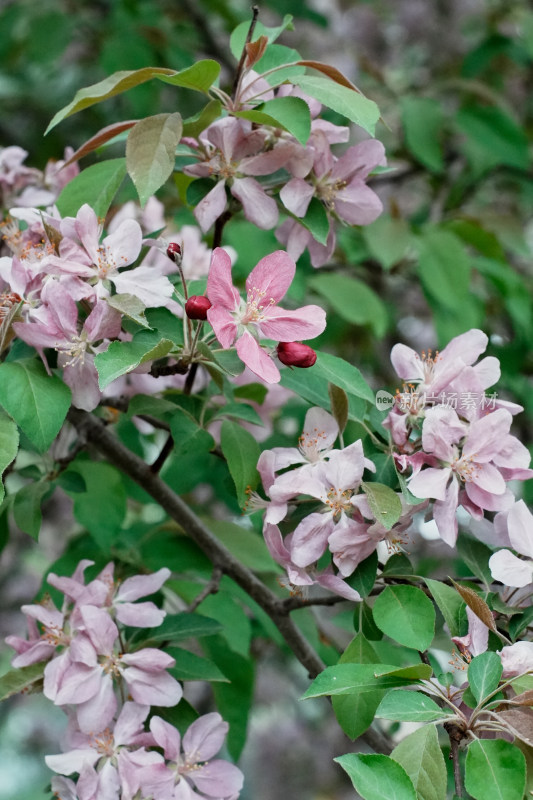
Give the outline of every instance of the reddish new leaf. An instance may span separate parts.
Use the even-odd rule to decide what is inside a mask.
[[[129,120],[127,121],[117,122],[103,128],[96,134],[88,140],[65,162],[64,167],[70,165],[107,142],[124,131],[129,129],[135,125],[138,120]]]

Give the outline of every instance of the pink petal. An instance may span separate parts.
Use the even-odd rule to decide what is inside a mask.
[[[199,717],[196,721],[192,723],[184,735],[183,740],[183,749],[188,761],[193,762],[200,762],[209,760],[220,750],[229,729],[229,726],[216,711]]]
[[[194,215],[204,233],[211,227],[219,216],[224,212],[227,202],[225,187],[225,180],[217,182],[213,189],[198,203],[194,210]]]
[[[188,777],[193,781],[195,785],[201,792],[209,797],[216,798],[229,798],[239,793],[242,788],[244,779],[240,770],[234,765],[226,761],[220,760],[214,760],[195,770],[188,773]]]
[[[166,672],[154,673],[144,671],[135,667],[128,667],[123,674],[124,678],[128,685],[128,690],[135,701],[141,704],[171,707],[177,704],[181,698],[183,693],[181,685],[173,677]]]
[[[125,580],[120,586],[116,595],[115,601],[122,602],[132,602],[140,598],[157,592],[170,577],[171,571],[165,567],[149,575],[136,575]]]
[[[160,609],[151,601],[139,603],[121,603],[115,606],[116,615],[116,619],[126,626],[144,628],[158,627],[162,623],[167,613]]]
[[[228,309],[213,305],[207,312],[207,319],[211,326],[221,346],[226,349],[231,347],[235,340],[238,328],[234,318]]]
[[[235,178],[230,190],[233,196],[237,198],[241,203],[243,208],[244,216],[262,230],[268,230],[272,228],[277,224],[279,215],[277,203],[273,198],[268,196],[260,184],[253,178]]]
[[[511,414],[506,409],[497,409],[471,424],[463,450],[463,458],[471,457],[477,462],[483,462],[490,461],[500,450],[504,437],[508,434],[512,420]]]
[[[458,505],[459,485],[458,481],[452,480],[446,494],[444,501],[437,500],[434,504],[433,513],[433,517],[437,526],[440,535],[444,542],[451,547],[455,546],[458,533],[458,526],[456,516],[456,510]]]
[[[278,383],[281,377],[278,369],[268,354],[259,345],[255,338],[245,331],[241,337],[237,340],[236,347],[237,353],[239,357],[243,362],[252,372],[267,383]]]
[[[244,158],[240,161],[239,168],[239,172],[249,176],[255,176],[270,175],[283,167],[295,153],[295,145],[291,142],[285,142],[275,146],[272,150],[266,151],[257,155]]]
[[[259,324],[261,332],[265,337],[278,341],[290,342],[314,338],[324,331],[326,324],[325,310],[315,305],[310,305],[291,311],[275,306],[264,310],[265,318]]]
[[[165,758],[171,761],[177,762],[180,757],[181,745],[181,738],[179,733],[176,728],[168,723],[158,716],[154,716],[150,721],[150,729],[157,743],[164,751]]]
[[[80,608],[80,615],[83,621],[85,628],[85,632],[90,639],[97,653],[108,655],[112,653],[114,644],[118,636],[118,631],[117,627],[110,617],[108,611],[88,605]]]
[[[476,360],[486,349],[488,342],[488,336],[482,331],[477,329],[473,329],[452,339],[440,354],[440,358],[448,360],[453,362],[458,357],[467,365],[472,365]]]
[[[292,561],[296,566],[305,567],[315,563],[323,554],[326,548],[329,536],[334,532],[335,524],[331,514],[312,513],[303,519],[299,524],[292,535],[290,551]]]
[[[240,304],[240,295],[233,285],[231,275],[232,265],[230,257],[224,249],[220,248],[215,248],[212,255],[207,284],[207,296],[211,302],[215,307],[221,307],[228,310],[233,311],[238,309]]]
[[[285,207],[297,217],[304,217],[307,212],[308,207],[315,191],[313,186],[300,178],[294,178],[284,185],[280,192],[280,197]]]
[[[420,472],[409,479],[409,489],[416,497],[424,499],[427,498],[432,498],[443,501],[446,496],[446,489],[451,473],[451,468],[446,468],[440,469],[431,467],[420,471]]]
[[[334,180],[340,179],[345,181],[349,181],[355,176],[363,181],[376,166],[382,166],[386,164],[385,148],[381,142],[375,139],[368,139],[349,148],[337,161],[331,172],[331,179]]]
[[[80,773],[84,764],[88,764],[92,766],[101,758],[96,748],[87,747],[82,749],[75,749],[61,754],[45,756],[45,761],[48,767],[55,772],[64,775],[69,775],[73,773]]]
[[[292,258],[284,250],[278,250],[262,258],[254,268],[246,280],[246,291],[249,296],[253,296],[262,308],[279,302],[284,296],[291,284],[295,274],[296,266]]]
[[[383,211],[383,206],[377,194],[365,184],[362,180],[355,178],[347,187],[337,192],[334,201],[335,210],[340,218],[352,225],[366,225],[374,222]]]
[[[519,500],[511,509],[507,516],[507,525],[509,533],[509,538],[513,548],[518,552],[533,559],[533,516],[523,500]]]

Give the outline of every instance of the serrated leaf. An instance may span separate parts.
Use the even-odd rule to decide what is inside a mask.
[[[335,82],[341,85],[360,93],[360,90],[339,70],[334,66],[313,60],[300,60],[298,63],[299,65],[311,68],[321,72]]]
[[[33,359],[23,359],[16,362],[5,362],[0,365],[0,403],[21,429],[39,452],[44,453],[60,430],[70,406],[71,396],[69,388],[56,376],[49,376],[40,362]]]
[[[305,92],[333,110],[360,126],[374,137],[376,123],[379,121],[380,113],[377,104],[360,93],[326,78],[304,75],[300,76],[293,76],[293,82]]]
[[[311,234],[316,241],[323,245],[326,245],[330,231],[330,221],[326,210],[322,202],[316,197],[312,197],[304,217],[302,218],[297,218],[298,223],[304,226]]]
[[[177,680],[181,681],[192,680],[196,681],[200,680],[205,681],[228,682],[228,679],[215,664],[211,661],[181,648],[166,648],[165,652],[176,660],[176,664],[167,671]]]
[[[354,695],[338,695],[331,698],[333,709],[339,724],[348,737],[354,740],[364,733],[373,722],[375,712],[386,690],[378,689],[373,693],[366,693]],[[377,654],[368,640],[360,633],[355,636],[339,659],[339,663],[374,664],[378,661]]]
[[[417,800],[416,792],[411,780],[402,766],[391,758],[385,755],[375,754],[359,754],[351,753],[334,759],[346,771],[359,795],[365,800]]]
[[[360,694],[410,685],[430,676],[432,672],[431,668],[423,664],[408,668],[398,668],[397,666],[380,664],[363,664],[343,663],[327,668],[315,678],[311,685],[302,697],[304,699],[326,696]]]
[[[457,539],[457,550],[459,555],[471,570],[473,575],[481,579],[488,587],[492,582],[492,575],[488,563],[493,551],[480,541],[468,536],[462,535]]]
[[[478,703],[480,703],[491,693],[497,688],[502,675],[503,668],[500,657],[494,652],[486,651],[472,659],[468,667],[468,681],[472,692]]]
[[[56,202],[57,208],[62,216],[76,216],[81,206],[88,202],[98,217],[105,218],[111,204],[127,173],[125,158],[107,160],[94,164],[86,168],[64,186]]]
[[[212,100],[197,113],[197,114],[183,121],[183,137],[187,137],[198,138],[199,134],[203,132],[210,124],[220,117],[222,106],[219,100]]]
[[[287,13],[284,17],[281,25],[276,27],[267,27],[260,22],[256,23],[251,41],[255,41],[261,37],[266,36],[269,43],[274,42],[285,29],[292,29],[292,24],[293,16]],[[239,60],[245,44],[250,24],[247,20],[237,26],[233,31],[230,38],[230,49],[235,58]]]
[[[203,59],[188,67],[178,72],[168,73],[162,73],[155,76],[160,80],[166,83],[198,91],[203,93],[207,93],[209,89],[217,79],[220,73],[220,64],[214,60],[208,59]]]
[[[403,645],[422,651],[428,649],[433,639],[435,626],[435,610],[432,603],[420,589],[407,585],[387,586],[377,597],[373,607],[373,614],[376,625],[387,635],[395,641]]]
[[[473,590],[467,587],[461,586],[451,579],[453,584],[467,605],[490,630],[499,635],[492,612],[486,602]]]
[[[0,701],[20,692],[29,690],[32,686],[42,678],[44,671],[47,662],[41,662],[25,667],[11,670],[0,676]]]
[[[170,420],[170,427],[174,445],[174,452],[180,456],[185,456],[196,453],[198,457],[205,454],[215,446],[215,442],[210,433],[200,426],[198,422],[192,417],[177,407]]]
[[[468,748],[465,766],[465,787],[469,794],[477,800],[522,800],[526,782],[526,766],[524,754],[509,742],[500,739],[492,740],[483,740],[479,739],[472,742]]]
[[[145,316],[145,305],[138,297],[127,293],[105,297],[105,300],[111,307],[116,309],[122,314],[135,322],[142,327],[146,328],[150,328]]]
[[[102,390],[118,377],[134,369],[143,363],[160,358],[168,354],[175,346],[172,341],[162,338],[158,331],[144,330],[137,333],[130,342],[115,341],[111,343],[106,351],[95,356],[95,363],[99,377],[99,385]]]
[[[152,195],[163,185],[173,172],[175,164],[175,152],[181,138],[183,128],[181,115],[177,113],[164,113],[145,118],[137,123],[130,131],[126,145],[126,161],[128,173],[131,177],[139,195],[141,206],[144,206],[148,199]]]
[[[383,484],[377,483],[362,482],[361,486],[367,498],[371,510],[377,522],[384,526],[387,530],[391,530],[401,516],[402,512],[402,505],[399,496],[389,487]]]
[[[137,124],[138,120],[129,120],[115,123],[114,123],[103,128],[96,134],[88,140],[69,157],[64,166],[74,163],[86,155],[92,152],[132,127]]]
[[[207,518],[205,521],[211,531],[243,565],[256,572],[276,572],[278,568],[267,548],[263,537],[252,530],[240,526],[230,521]]]
[[[71,102],[55,114],[46,131],[45,135],[62,120],[86,108],[132,88],[161,75],[175,75],[174,69],[146,67],[141,69],[130,71],[119,71],[109,76],[97,83],[79,90]]]
[[[18,451],[19,439],[19,435],[16,423],[6,414],[0,411],[0,478],[4,471],[16,457]],[[0,480],[0,503],[2,502],[5,493],[3,484]]]
[[[440,102],[432,98],[424,97],[404,96],[400,102],[405,138],[407,146],[414,158],[433,172],[440,173],[444,170],[444,162],[441,140],[444,117],[443,110]]]
[[[307,143],[311,130],[311,118],[308,104],[300,98],[288,96],[266,101],[253,109],[237,112],[235,116],[244,118],[258,123],[282,128],[290,133],[303,145]]]
[[[310,286],[327,300],[335,311],[345,320],[356,325],[367,325],[373,329],[376,335],[380,338],[385,334],[388,322],[388,316],[384,304],[375,292],[363,282],[350,276],[337,274],[320,274],[312,277],[310,281]]]
[[[374,394],[358,369],[341,358],[327,353],[317,352],[317,360],[315,364],[312,368],[315,375],[343,389],[349,394],[351,394],[373,403],[374,401]]]
[[[432,725],[426,725],[410,734],[397,745],[390,756],[404,768],[414,785],[418,800],[446,800],[447,794],[447,773],[445,761],[438,740],[436,728]]]
[[[389,720],[408,722],[433,722],[448,716],[447,712],[439,707],[433,700],[423,693],[396,689],[388,693],[381,702],[376,712],[376,717]]]
[[[312,367],[304,370],[283,369],[281,373],[281,385],[313,404],[329,410],[331,401],[323,375],[319,371],[315,372],[316,364]],[[354,421],[361,421],[365,415],[366,403],[360,398],[348,393],[348,417]]]
[[[121,473],[111,465],[104,462],[76,461],[76,470],[81,474],[86,486],[86,492],[76,492],[72,497],[74,504],[74,515],[76,520],[88,530],[94,540],[104,553],[109,553],[110,549],[121,529],[126,513],[127,499]],[[99,502],[94,502],[97,497]]]
[[[465,606],[464,601],[459,593],[453,588],[441,582],[432,579],[424,578],[426,584],[443,616],[452,636],[461,636],[464,632],[464,624],[466,620]]]
[[[255,438],[247,431],[238,424],[226,420],[222,423],[221,432],[221,449],[227,461],[229,470],[235,484],[239,505],[244,506],[248,496],[248,491],[255,488],[259,481],[259,476],[256,468],[260,453],[260,448]]]
[[[13,508],[15,522],[21,530],[37,541],[40,530],[42,521],[41,503],[44,496],[50,489],[50,483],[43,481],[37,481],[32,483],[28,484],[18,491],[15,497]]]
[[[328,392],[330,397],[332,414],[339,428],[340,433],[342,434],[346,426],[348,419],[348,397],[345,390],[329,382],[328,387]]]

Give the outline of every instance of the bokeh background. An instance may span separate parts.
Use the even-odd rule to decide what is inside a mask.
[[[418,349],[442,346],[452,337],[472,327],[481,327],[490,337],[489,352],[500,359],[503,371],[497,394],[518,400],[525,408],[514,429],[528,443],[533,402],[532,382],[533,186],[531,151],[533,120],[533,13],[527,0],[272,0],[260,3],[260,21],[277,26],[286,14],[294,16],[293,29],[283,32],[280,42],[303,56],[335,65],[382,109],[377,135],[385,144],[391,170],[371,180],[386,209],[380,220],[363,230],[341,229],[334,264],[314,271],[303,255],[299,271],[302,290],[310,287],[330,314],[324,346],[359,366],[374,388],[396,389],[388,356],[394,342],[403,341]],[[236,66],[227,42],[234,27],[252,16],[245,0],[39,0],[3,0],[0,6],[0,147],[19,145],[28,151],[27,164],[43,169],[49,158],[60,158],[66,146],[77,147],[102,127],[116,121],[179,109],[183,116],[194,114],[201,99],[158,82],[149,83],[67,119],[44,138],[49,119],[80,89],[115,71],[160,65],[180,70],[200,58],[214,58],[222,64],[221,85],[230,84]],[[304,673],[288,663],[281,671],[277,651],[264,645],[247,747],[241,763],[247,779],[242,799],[346,800],[355,793],[331,758],[348,750],[345,738],[325,707],[297,702],[308,682]],[[64,717],[43,698],[29,697],[0,706],[0,800],[34,800],[50,797],[42,754],[56,752]],[[11,539],[0,561],[1,635],[22,632],[23,620],[18,608],[38,591],[44,570],[61,554],[68,527],[69,509],[48,508],[39,546],[22,534]],[[238,269],[244,274],[266,253],[279,247],[273,232],[259,232],[236,218],[226,226],[227,242],[239,251]],[[192,221],[191,210],[184,207],[172,186],[160,193],[177,225]],[[8,668],[10,652],[0,647],[0,673]],[[323,635],[339,636],[323,618]],[[525,487],[526,499],[533,500],[533,491]]]

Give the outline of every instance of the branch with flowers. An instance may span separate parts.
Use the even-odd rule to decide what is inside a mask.
[[[389,356],[402,389],[374,391],[356,365],[328,351],[325,304],[337,306],[350,277],[334,270],[343,232],[376,223],[384,206],[369,182],[388,170],[384,146],[374,136],[380,110],[337,70],[275,43],[290,21],[275,29],[257,23],[257,8],[251,25],[237,28],[230,43],[238,63],[230,94],[219,83],[220,66],[208,58],[180,71],[158,67],[119,72],[79,92],[50,124],[153,79],[203,95],[206,105],[189,120],[176,111],[109,125],[43,173],[25,166],[26,153],[15,146],[0,151],[0,179],[4,209],[0,307],[0,444],[2,524],[37,539],[51,503],[69,503],[77,533],[47,577],[48,589],[35,604],[23,605],[29,638],[11,634],[12,668],[0,680],[1,697],[40,691],[69,717],[61,753],[46,756],[54,796],[63,800],[237,800],[245,780],[237,762],[245,745],[253,691],[253,641],[266,640],[305,668],[306,698],[330,697],[333,715],[347,738],[367,746],[335,758],[364,800],[396,797],[446,800],[448,751],[455,796],[521,800],[531,779],[533,650],[531,602],[533,518],[520,494],[532,474],[528,449],[510,429],[522,406],[488,392],[500,378],[499,358],[485,354],[490,337],[469,324],[436,352],[395,343]],[[235,223],[277,244],[249,266]],[[189,221],[176,228],[166,220],[163,199],[171,178]],[[101,160],[79,172],[79,160],[124,139],[125,157]],[[187,681],[210,683],[209,711],[199,714],[187,689]],[[447,572],[425,562],[427,526],[442,546]],[[380,310],[377,293],[362,283],[362,299]],[[123,200],[123,180],[140,201]],[[225,759],[215,758],[227,739]]]

